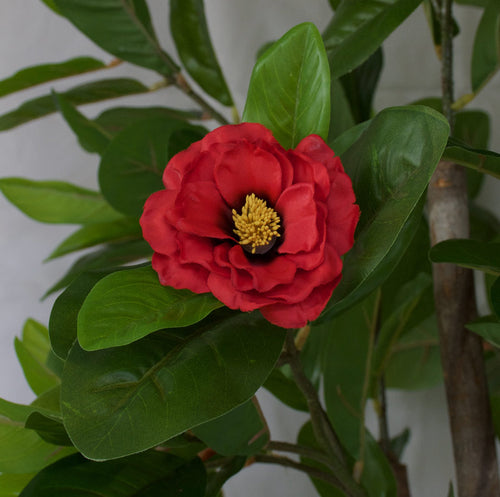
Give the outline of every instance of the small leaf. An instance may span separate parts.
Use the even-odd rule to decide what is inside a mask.
[[[68,183],[57,181],[38,181],[12,177],[0,179],[0,189],[7,199],[26,215],[37,221],[48,223],[85,224],[108,222],[116,220],[123,217],[108,205],[99,193]]]
[[[184,66],[193,79],[211,96],[227,106],[233,105],[232,99],[224,78],[211,42],[206,19],[203,0],[170,0],[170,23],[171,33],[174,40],[181,60]]]
[[[207,477],[207,483],[205,497],[223,497],[222,488],[226,481],[239,472],[244,466],[247,458],[243,456],[236,456],[229,458],[216,470],[209,470]]]
[[[493,316],[485,316],[474,321],[466,324],[466,328],[481,336],[483,338],[489,343],[496,347],[500,347],[500,322]]]
[[[308,407],[307,402],[294,381],[283,373],[282,369],[274,369],[269,376],[263,386],[267,390],[283,403],[291,408],[306,412],[308,411]]]
[[[473,49],[471,67],[471,79],[472,89],[476,94],[487,83],[500,68],[500,5],[498,0],[490,0],[485,8],[476,32]]]
[[[122,78],[124,79],[108,79],[82,84],[60,94],[75,106],[136,94],[145,93],[149,91],[143,84],[135,80]],[[57,111],[52,95],[45,95],[25,102],[16,109],[0,116],[0,131],[8,130],[28,122],[32,120],[40,118]]]
[[[193,428],[193,433],[204,442],[209,447],[219,454],[224,456],[241,455],[251,455],[259,452],[262,448],[269,440],[269,433],[264,425],[256,407],[251,399],[243,404],[223,415],[213,420]]]
[[[204,466],[198,458],[188,462],[166,453],[153,451],[115,461],[108,461],[99,463],[86,460],[79,453],[63,459],[40,472],[27,486],[19,497],[68,497],[68,488],[73,495],[81,497],[93,497],[97,495],[104,497],[148,497],[156,495],[181,495],[185,497],[203,497],[206,481]]]
[[[60,243],[48,257],[46,261],[80,250],[98,245],[105,242],[115,242],[138,239],[142,238],[142,233],[139,225],[136,219],[123,218],[113,222],[97,223],[83,226]]]
[[[382,43],[416,8],[423,0],[342,0],[336,10],[331,22],[327,27],[323,35],[328,56],[332,70],[332,77],[337,78],[351,71],[365,61]]]
[[[48,332],[44,326],[32,319],[28,319],[24,326],[22,334],[22,339],[15,338],[15,346],[16,354],[21,365],[27,381],[34,393],[38,395],[58,385],[60,382],[59,378],[52,372],[46,364],[50,351]]]
[[[111,136],[105,130],[101,128],[94,122],[88,119],[81,113],[62,95],[52,92],[54,98],[58,109],[70,127],[76,135],[82,147],[86,150],[92,153],[97,153],[102,155],[109,143]]]
[[[96,350],[128,344],[160,329],[185,327],[200,321],[215,309],[219,308],[223,305],[209,293],[195,294],[188,290],[180,290],[160,285],[157,273],[149,266],[115,272],[98,281],[85,299],[78,315],[78,340],[84,350]]]
[[[169,56],[162,49],[152,29],[150,18],[146,2],[142,0],[53,0],[56,6],[62,15],[68,19],[72,24],[100,47],[119,58],[137,65],[151,69],[167,76],[171,75],[178,71],[178,67]]]
[[[317,134],[326,139],[328,135],[328,128],[330,117],[330,72],[321,36],[314,25],[310,23],[303,23],[293,28],[264,53],[253,69],[243,116],[244,121],[261,123],[273,132],[274,136],[285,149],[293,148],[305,137],[311,134]]]
[[[61,421],[58,421],[43,415],[37,412],[35,412],[30,415],[25,424],[25,428],[33,430],[40,436],[40,438],[46,442],[56,445],[63,446],[72,446],[72,444]]]
[[[188,143],[182,140],[185,149],[192,141],[200,140],[206,132],[202,128],[191,126],[187,123],[169,118],[150,118],[152,119],[138,121],[123,130],[112,140],[102,158],[99,168],[99,182],[102,193],[113,207],[128,216],[141,216],[145,200],[154,192],[163,188],[162,173],[171,155],[169,148],[179,137],[173,133],[179,130],[185,130],[190,133]]]
[[[385,109],[372,120],[358,140],[341,156],[346,172],[350,175],[361,213],[353,248],[344,258],[343,277],[320,319],[339,313],[361,299],[385,281],[407,248],[420,222],[423,203],[423,195],[444,148],[449,130],[448,124],[441,114],[421,105]]]
[[[121,457],[153,447],[187,430],[220,416],[251,398],[270,373],[281,351],[284,338],[284,330],[271,325],[257,313],[236,313],[223,310],[213,314],[200,323],[190,327],[162,331],[148,336],[132,344],[93,352],[85,352],[76,343],[71,350],[64,369],[61,398],[64,423],[73,442],[87,458],[100,460]]]
[[[401,433],[395,436],[390,439],[390,447],[392,452],[396,457],[399,462],[402,457],[404,450],[409,442],[411,433],[409,429],[405,428]]]
[[[441,242],[432,247],[429,253],[430,260],[436,263],[452,263],[463,267],[480,270],[495,275],[500,275],[500,243],[487,242],[465,239],[453,239]]]
[[[58,79],[106,68],[104,63],[96,59],[89,57],[79,57],[61,63],[45,64],[22,69],[10,77],[0,81],[0,97],[41,84]]]

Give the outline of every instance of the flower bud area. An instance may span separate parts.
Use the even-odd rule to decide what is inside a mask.
[[[267,205],[266,201],[252,193],[246,196],[246,200],[239,215],[235,209],[232,210],[232,216],[235,228],[233,230],[235,234],[239,237],[239,242],[243,249],[252,254],[265,254],[273,247],[278,237],[280,237],[279,231],[280,227],[280,218],[275,210]]]

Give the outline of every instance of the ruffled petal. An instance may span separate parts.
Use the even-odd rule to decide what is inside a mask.
[[[311,160],[306,154],[301,154],[294,150],[288,151],[288,156],[293,164],[294,170],[294,183],[305,183],[314,185],[315,189],[315,195],[316,199],[324,203],[328,197],[330,190],[330,181],[327,168],[326,168],[325,164]]]
[[[245,122],[237,125],[228,125],[219,127],[209,133],[201,140],[202,150],[210,148],[213,144],[220,143],[240,142],[245,141],[259,145],[264,144],[268,144],[275,148],[283,149],[280,144],[266,127],[258,123],[249,123]]]
[[[278,303],[259,308],[265,319],[278,326],[285,328],[300,328],[304,326],[309,322],[315,320],[320,314],[328,302],[334,289],[340,280],[340,274],[337,279],[330,283],[316,288],[301,302],[291,305]]]
[[[300,183],[293,185],[282,193],[277,202],[275,209],[282,218],[283,232],[283,241],[278,250],[279,253],[287,253],[294,254],[302,251],[306,252],[311,250],[317,244],[318,238],[318,232],[316,222],[317,213],[316,204],[314,200],[314,190],[312,185]]]
[[[330,171],[339,171],[343,172],[344,170],[339,157],[335,156],[333,151],[324,141],[319,135],[310,135],[302,139],[295,149],[295,152],[306,155],[311,159],[316,162],[322,163]]]
[[[231,207],[238,209],[244,204],[246,195],[252,193],[274,205],[281,192],[282,184],[282,176],[280,163],[272,154],[243,141],[238,147],[224,154],[214,169],[214,179],[220,194]]]

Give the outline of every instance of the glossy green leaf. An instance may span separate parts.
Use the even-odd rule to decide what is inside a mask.
[[[370,497],[377,497],[381,495],[396,497],[396,483],[390,466],[378,444],[363,425],[365,407],[368,399],[368,390],[371,374],[371,359],[379,310],[379,290],[363,301],[334,319],[331,324],[331,332],[325,345],[325,355],[328,359],[324,365],[324,388],[327,413],[342,444],[355,461],[363,461],[363,470],[361,482]]]
[[[362,135],[369,126],[372,121],[366,121],[351,127],[343,132],[337,137],[334,140],[330,145],[334,151],[336,155],[342,156]]]
[[[38,395],[58,385],[60,381],[56,374],[50,370],[46,363],[50,352],[50,346],[48,332],[44,326],[32,319],[28,319],[24,326],[21,339],[15,338],[15,348],[17,357],[21,365],[27,381],[34,393]]]
[[[415,10],[422,0],[342,0],[339,5],[330,23],[327,27],[323,35],[332,71],[332,77],[339,77],[354,69],[366,60],[399,25]]]
[[[500,347],[500,323],[495,316],[485,316],[465,325],[470,330],[479,335],[483,338],[488,342],[496,347]]]
[[[75,343],[69,354],[63,376],[61,400],[64,423],[73,442],[86,457],[99,460],[120,457],[150,448],[193,427],[222,415],[251,398],[269,374],[281,351],[285,331],[269,324],[257,313],[244,314],[225,311],[211,316],[195,326],[158,332],[130,345],[86,353]]]
[[[48,257],[46,261],[80,250],[98,245],[107,242],[115,242],[138,239],[142,238],[142,233],[139,225],[137,219],[123,218],[113,222],[101,223],[96,223],[83,226],[60,243]]]
[[[149,91],[143,84],[135,80],[122,78],[123,79],[108,79],[82,84],[62,93],[65,98],[75,106],[136,94],[145,93]],[[55,112],[57,109],[52,95],[45,95],[25,102],[16,109],[0,116],[0,131],[8,130],[28,122],[45,116]]]
[[[450,138],[447,146],[443,154],[442,159],[451,162],[464,166],[482,173],[488,174],[496,178],[500,179],[500,154],[492,151],[480,149],[476,149],[468,146],[463,142],[454,138]]]
[[[78,454],[61,460],[42,471],[27,486],[19,497],[69,497],[68,488],[72,495],[80,497],[144,497],[181,495],[185,497],[204,497],[206,478],[204,466],[198,458],[188,462],[166,453],[152,451],[115,461],[97,462],[87,460]]]
[[[339,136],[348,130],[352,128],[355,124],[350,105],[343,88],[339,80],[333,79],[331,82],[331,107],[329,133],[328,136],[327,143],[330,144]]]
[[[321,36],[314,25],[310,23],[302,23],[289,31],[259,58],[252,72],[247,99],[243,115],[244,121],[261,123],[269,129],[285,149],[293,148],[305,137],[311,134],[317,134],[327,139],[330,118],[330,72]]]
[[[311,423],[307,422],[300,430],[298,436],[298,444],[303,446],[321,450],[321,448],[315,438],[313,429]],[[336,487],[316,478],[310,478],[316,490],[321,497],[345,497],[345,493]],[[301,457],[301,462],[308,465],[329,473],[329,469],[324,465],[308,458]]]
[[[0,475],[0,497],[18,497],[22,491],[29,482],[36,474],[4,474]]]
[[[169,148],[180,136],[173,134],[177,131],[185,131],[189,133],[187,142],[183,139],[183,147],[187,148],[189,144],[202,138],[204,134],[204,130],[179,121],[168,118],[152,118],[135,122],[118,134],[111,142],[102,158],[99,169],[99,183],[104,196],[113,207],[129,216],[141,216],[145,200],[154,192],[164,188],[162,181],[162,173],[171,155]]]
[[[193,428],[193,433],[204,442],[209,447],[219,454],[224,456],[241,455],[251,455],[259,452],[262,448],[269,440],[269,433],[265,426],[253,401],[249,400],[240,406],[213,420]]]
[[[38,412],[35,412],[30,415],[25,424],[25,428],[33,430],[39,435],[41,439],[48,443],[60,446],[72,446],[72,444],[62,423],[62,422],[46,416]]]
[[[299,389],[293,379],[286,375],[284,373],[280,367],[272,371],[263,386],[267,390],[271,393],[278,399],[286,405],[294,409],[306,412],[308,411],[308,407],[307,402]]]
[[[162,329],[188,326],[200,321],[214,310],[224,305],[209,293],[197,294],[187,290],[180,290],[161,285],[156,272],[149,266],[115,272],[106,276],[96,283],[85,299],[78,315],[78,341],[84,350],[96,350],[129,344],[151,333]]]
[[[44,298],[56,291],[66,287],[81,274],[87,271],[104,270],[115,269],[124,264],[147,258],[152,255],[152,248],[143,240],[131,240],[109,244],[100,249],[83,256],[76,261],[62,278],[57,282],[45,293]]]
[[[420,221],[424,193],[446,143],[449,127],[442,115],[427,107],[419,106],[409,106],[384,109],[372,120],[358,140],[341,156],[343,165],[351,178],[361,213],[353,247],[344,258],[343,275],[341,282],[334,292],[322,318],[337,314],[365,296],[387,279],[412,239]]]
[[[171,33],[181,60],[184,66],[193,79],[211,96],[227,106],[233,105],[232,99],[212,45],[207,24],[203,0],[170,0],[170,23]]]
[[[151,22],[146,2],[142,0],[53,0],[56,6],[64,17],[65,17],[90,39],[103,49],[121,59],[143,67],[151,69],[167,76],[171,75],[178,71],[178,67],[168,54],[163,51],[152,29]]]
[[[500,68],[500,3],[496,0],[490,0],[485,8],[476,32],[473,49],[471,65],[471,78],[472,90],[476,93],[487,83]]]
[[[102,61],[89,57],[78,57],[64,62],[58,63],[38,65],[23,69],[8,78],[0,81],[0,97],[38,85],[51,81],[71,76],[80,74],[105,68],[106,66]]]
[[[432,315],[404,334],[393,346],[385,368],[385,381],[386,387],[407,390],[418,390],[430,388],[442,383],[442,370],[440,356],[438,332],[436,317]]]
[[[111,136],[102,128],[85,116],[62,95],[52,92],[57,107],[60,112],[69,126],[73,131],[77,137],[81,146],[86,150],[92,153],[102,154],[110,142]]]
[[[432,247],[429,253],[430,260],[436,263],[452,263],[464,267],[484,271],[496,275],[500,275],[500,243],[489,243],[466,239],[454,239],[441,242]]]
[[[372,117],[372,103],[383,66],[383,53],[381,48],[378,48],[369,58],[358,67],[352,71],[342,76],[340,80],[347,98],[350,104],[351,111],[356,124],[365,121]]]
[[[38,181],[12,177],[0,179],[0,189],[7,199],[26,215],[37,221],[48,223],[83,224],[109,222],[122,218],[120,214],[109,206],[99,193],[69,183],[58,181]]]
[[[136,121],[153,118],[168,118],[181,121],[198,120],[202,119],[202,112],[197,110],[185,110],[163,107],[117,107],[115,108],[107,109],[94,119],[95,123],[100,127],[104,129],[109,133],[114,136],[125,128]]]
[[[95,284],[105,276],[109,274],[109,271],[84,272],[74,280],[57,298],[52,308],[49,321],[49,335],[52,348],[57,355],[62,359],[66,359],[70,349],[77,338],[77,317],[81,307],[86,297]]]

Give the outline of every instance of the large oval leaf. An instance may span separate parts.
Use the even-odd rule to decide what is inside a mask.
[[[187,462],[180,458],[162,452],[149,452],[120,460],[98,463],[86,460],[79,453],[63,459],[40,472],[21,493],[19,497],[69,497],[69,495],[84,497],[149,497],[163,495],[181,495],[185,497],[204,497],[206,477],[203,463],[197,458]]]
[[[323,35],[332,71],[332,77],[340,77],[357,67],[373,53],[381,44],[416,8],[423,0],[342,0],[336,11],[332,20]]]
[[[161,285],[155,271],[149,266],[115,272],[98,281],[85,299],[78,315],[78,341],[85,350],[95,350],[129,344],[155,331],[166,328],[177,328],[191,325],[201,320],[214,310],[224,305],[209,293],[197,294],[187,290],[179,290]]]
[[[251,77],[246,104],[243,116],[244,121],[261,123],[273,132],[276,139],[286,148],[294,148],[303,137],[316,133],[326,139],[328,135],[330,112],[330,74],[328,62],[321,37],[316,27],[310,23],[303,23],[293,28],[288,32],[260,57],[255,66]]]
[[[344,167],[352,179],[361,214],[354,246],[344,259],[343,277],[327,307],[324,316],[336,314],[358,301],[383,282],[400,259],[418,227],[424,192],[446,144],[449,127],[443,116],[429,108],[420,105],[385,109],[373,119],[360,137],[341,157]]]
[[[188,72],[193,78],[208,94],[227,106],[233,105],[232,99],[224,78],[211,42],[206,19],[203,0],[170,0],[170,21],[171,33],[184,66]]]
[[[152,69],[167,76],[176,72],[178,68],[171,58],[162,50],[153,31],[147,5],[144,0],[53,0],[60,13],[100,47],[119,58],[140,66]]]
[[[99,193],[65,182],[55,181],[36,181],[23,178],[0,178],[0,190],[8,200],[29,217],[38,221],[48,223],[83,224],[88,224],[114,221],[123,217],[111,207]]]
[[[64,423],[72,441],[87,458],[100,460],[120,457],[145,450],[189,429],[219,416],[248,400],[266,379],[280,354],[284,338],[284,330],[273,326],[256,313],[247,314],[224,311],[216,317],[211,316],[198,325],[152,334],[131,345],[93,352],[85,352],[75,343],[69,354],[63,376],[61,397]]]
[[[154,192],[163,188],[162,173],[170,157],[179,151],[179,147],[186,148],[194,141],[201,139],[205,133],[204,129],[175,119],[163,117],[158,117],[135,122],[118,134],[109,144],[102,158],[99,169],[99,183],[104,196],[113,207],[129,216],[141,216],[145,200]]]

